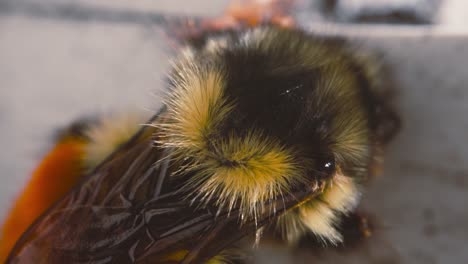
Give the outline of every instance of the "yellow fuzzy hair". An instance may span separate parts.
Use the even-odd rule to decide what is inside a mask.
[[[318,237],[325,243],[329,242],[335,245],[342,242],[342,236],[336,229],[336,225],[340,214],[345,214],[354,209],[358,201],[359,195],[359,191],[356,183],[350,178],[337,173],[321,195],[317,199],[313,199],[290,211],[280,217],[277,223],[277,228],[279,228],[283,236],[290,244],[294,244],[305,234],[311,232]]]
[[[90,138],[90,143],[86,146],[85,163],[88,168],[93,168],[101,162],[115,150],[120,145],[127,141],[140,129],[141,125],[145,120],[143,114],[124,112],[126,113],[119,113],[109,116],[101,118],[97,124],[90,127],[86,134]]]
[[[251,131],[244,138],[237,138],[233,135],[226,135],[221,141],[216,139],[216,126],[222,123],[236,106],[234,102],[228,102],[224,94],[226,76],[222,69],[215,68],[217,57],[226,47],[226,39],[216,42],[209,42],[202,51],[197,52],[187,49],[183,52],[183,57],[174,66],[173,86],[167,99],[168,113],[168,122],[158,125],[162,131],[161,142],[163,146],[175,148],[176,159],[194,158],[184,169],[197,171],[187,184],[194,189],[196,199],[207,199],[217,196],[219,208],[239,206],[247,216],[255,216],[264,202],[288,193],[297,184],[306,183],[305,178],[310,179],[311,175],[303,175],[307,164],[291,150],[255,131]],[[301,67],[321,69],[317,85],[322,91],[314,104],[308,104],[308,107],[328,109],[341,108],[330,122],[328,133],[333,140],[329,147],[337,165],[346,168],[350,175],[344,176],[339,168],[334,176],[326,182],[324,192],[316,199],[312,199],[291,210],[279,218],[277,224],[287,240],[293,243],[307,232],[312,232],[327,242],[338,244],[343,239],[336,229],[340,214],[346,213],[354,208],[359,196],[358,186],[354,178],[366,177],[368,164],[370,157],[370,134],[367,114],[359,87],[361,85],[356,77],[356,68],[344,49],[329,47],[326,42],[319,40],[296,38],[290,37],[287,47],[294,49],[291,54]],[[272,52],[279,35],[286,32],[272,28],[257,28],[240,36],[243,45],[265,53]],[[225,166],[219,160],[226,160],[237,165]],[[364,69],[363,75],[369,75]],[[367,70],[367,64],[362,67]]]
[[[194,199],[201,201],[207,201],[213,197],[217,197],[217,202],[220,210],[226,208],[230,210],[234,207],[239,207],[243,218],[255,217],[263,210],[263,206],[268,200],[277,198],[289,192],[289,188],[301,182],[300,166],[293,160],[293,152],[286,149],[277,142],[266,138],[259,131],[252,131],[241,138],[230,134],[224,139],[216,139],[213,134],[217,127],[236,105],[224,99],[224,76],[220,70],[212,68],[201,69],[192,63],[189,58],[176,66],[177,77],[173,80],[175,84],[167,100],[168,111],[166,122],[154,124],[162,129],[161,142],[163,146],[174,148],[176,159],[194,158],[184,169],[198,172],[189,181],[187,185],[193,190]],[[228,161],[230,165],[225,164],[221,161]]]
[[[322,96],[333,95],[337,103],[341,105],[342,111],[331,121],[330,133],[334,139],[334,143],[330,146],[337,164],[351,163],[356,164],[357,170],[363,170],[369,159],[369,131],[367,127],[367,118],[364,110],[348,103],[352,97],[356,101],[360,100],[355,76],[346,61],[337,60],[329,62],[331,66],[322,72],[322,77],[318,85],[324,90]],[[277,226],[286,240],[291,244],[295,244],[304,234],[311,232],[321,239],[324,243],[328,242],[335,245],[342,242],[342,237],[336,228],[340,214],[345,214],[351,211],[356,206],[360,194],[358,186],[354,179],[343,175],[339,168],[323,192],[317,199],[313,199],[281,216],[277,222]],[[352,171],[357,175],[361,171]],[[313,107],[323,107],[318,105]],[[349,115],[350,111],[354,115]]]

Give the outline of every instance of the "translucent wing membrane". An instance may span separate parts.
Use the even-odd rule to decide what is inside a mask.
[[[206,207],[192,203],[180,188],[184,182],[184,177],[170,177],[171,172],[176,166],[170,162],[170,149],[163,149],[154,145],[154,135],[158,133],[156,128],[147,127],[141,130],[135,137],[113,154],[99,166],[76,188],[50,209],[28,229],[19,241],[12,252],[7,263],[171,263],[175,262],[190,263],[199,263],[207,260],[235,241],[249,234],[267,222],[276,214],[294,205],[306,197],[305,193],[298,194],[265,204],[268,210],[255,221],[240,224],[239,211],[222,212],[217,215],[218,211],[214,206],[216,197]]]

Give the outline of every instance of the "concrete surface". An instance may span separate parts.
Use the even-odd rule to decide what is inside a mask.
[[[374,182],[363,198],[363,206],[375,215],[380,225],[377,235],[363,247],[343,254],[325,253],[313,263],[466,263],[468,259],[468,132],[468,34],[462,30],[451,31],[420,27],[354,27],[350,30],[326,26],[334,33],[351,35],[364,45],[375,47],[382,51],[395,72],[398,88],[397,107],[403,118],[404,126],[400,134],[388,149],[385,174]],[[125,21],[80,21],[57,17],[49,19],[16,9],[11,12],[0,12],[0,147],[0,220],[4,217],[7,209],[37,161],[46,150],[54,130],[83,115],[129,109],[141,109],[150,111],[158,107],[158,93],[172,51],[158,26],[150,23],[129,23]],[[140,1],[136,4],[121,0],[115,2],[80,0],[77,5],[111,11],[131,9],[139,12],[213,14],[222,11],[225,1],[185,1],[181,0],[163,1]],[[282,249],[269,249],[261,253],[258,259],[269,263],[300,263],[310,263],[312,258],[308,252],[292,253]],[[68,3],[64,0],[30,1],[37,3]]]

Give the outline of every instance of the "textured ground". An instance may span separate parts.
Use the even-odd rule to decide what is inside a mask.
[[[129,109],[141,109],[150,111],[157,108],[159,99],[157,95],[170,55],[170,48],[156,25],[157,13],[218,14],[226,1],[185,1],[181,0],[161,1],[95,1],[85,0],[75,1],[70,9],[70,0],[31,1],[0,1],[0,147],[0,219],[4,216],[8,207],[36,162],[46,150],[54,129],[86,114]],[[468,33],[464,27],[436,28],[421,26],[396,26],[339,28],[311,25],[310,30],[349,34],[364,45],[375,47],[383,52],[394,69],[398,86],[397,109],[402,113],[404,128],[388,151],[385,174],[374,182],[364,198],[364,206],[376,215],[381,225],[379,236],[363,247],[343,257],[326,255],[321,261],[335,264],[338,259],[346,263],[422,263],[464,263],[468,258],[468,211],[466,207],[468,199],[468,74]],[[307,253],[282,254],[274,259],[278,263],[311,263]],[[263,254],[262,258],[269,258],[281,250],[274,249]],[[448,20],[463,24],[462,20],[448,16]]]

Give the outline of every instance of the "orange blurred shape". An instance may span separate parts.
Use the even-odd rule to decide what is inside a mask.
[[[245,1],[235,1],[228,7],[226,16],[231,17],[235,20],[243,22],[250,26],[255,26],[260,24],[263,22],[268,21],[274,24],[286,27],[292,26],[294,22],[289,13],[293,4],[294,0],[251,0]]]
[[[14,245],[19,238],[33,222],[38,217],[49,207],[72,188],[82,174],[82,157],[84,152],[85,142],[75,138],[66,138],[58,142],[34,171],[32,177],[24,190],[16,201],[2,228],[0,236],[0,263],[3,263]]]
[[[208,20],[204,27],[210,29],[221,30],[231,28],[236,28],[236,26],[243,25],[250,27],[261,25],[263,23],[269,23],[284,27],[290,27],[294,26],[294,20],[291,16],[291,10],[294,4],[295,0],[237,0],[230,4],[226,10],[224,16]]]

